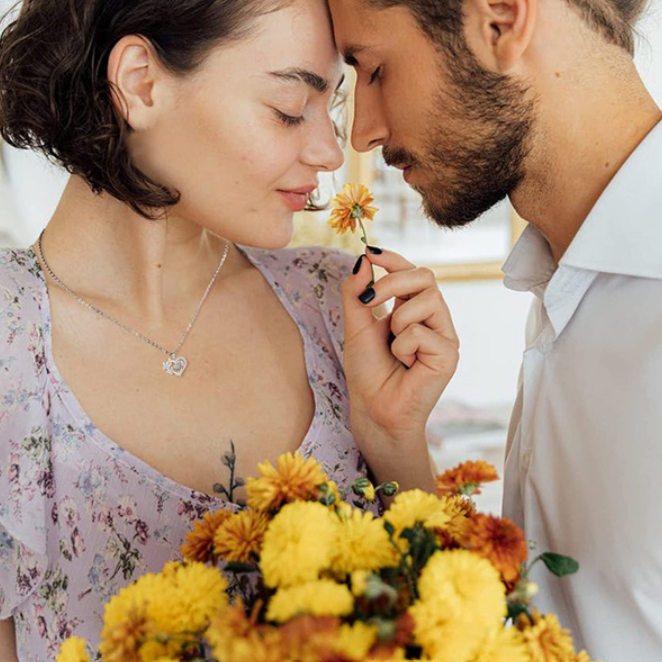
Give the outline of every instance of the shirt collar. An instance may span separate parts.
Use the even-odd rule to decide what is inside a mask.
[[[594,206],[561,259],[559,265],[598,272],[662,279],[662,148],[662,122],[659,122],[637,147],[616,174]],[[533,291],[549,281],[556,268],[549,244],[537,229],[528,226],[516,244],[503,268],[506,286],[512,289]]]

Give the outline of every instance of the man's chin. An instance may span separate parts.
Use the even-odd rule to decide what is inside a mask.
[[[462,227],[467,225],[477,219],[479,215],[467,215],[467,210],[460,205],[450,207],[441,205],[433,200],[422,191],[417,191],[422,195],[423,211],[426,217],[440,227],[450,229]]]

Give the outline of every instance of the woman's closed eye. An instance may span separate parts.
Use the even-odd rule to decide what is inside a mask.
[[[280,121],[287,126],[297,126],[303,123],[304,119],[303,115],[298,116],[285,113],[275,108],[273,110]]]

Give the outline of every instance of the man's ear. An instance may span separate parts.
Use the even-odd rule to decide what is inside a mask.
[[[149,125],[156,98],[156,84],[164,72],[153,47],[145,38],[135,35],[130,35],[124,37],[116,43],[110,54],[108,64],[108,78],[116,110],[128,125],[136,131]]]
[[[505,73],[512,69],[522,57],[531,43],[537,16],[537,0],[465,0],[465,32],[469,46],[479,60],[487,69],[500,73]]]

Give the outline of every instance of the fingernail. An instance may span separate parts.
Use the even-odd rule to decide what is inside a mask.
[[[368,245],[367,248],[369,252],[375,255],[379,255],[383,253],[382,249],[381,249],[377,247]]]
[[[395,334],[391,331],[389,333],[388,341],[388,346],[390,347],[396,338]]]
[[[361,267],[363,259],[366,256],[362,253],[357,260],[354,266],[352,271],[354,275],[358,274],[359,271]]]
[[[375,290],[371,287],[368,287],[358,298],[363,304],[367,304],[371,302],[375,298],[376,294]]]

